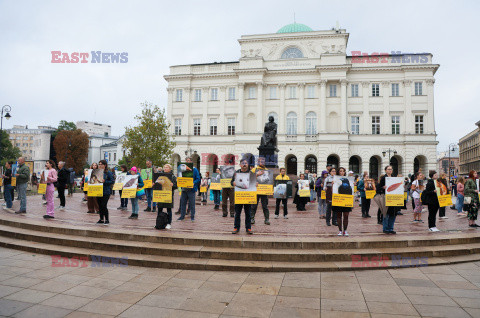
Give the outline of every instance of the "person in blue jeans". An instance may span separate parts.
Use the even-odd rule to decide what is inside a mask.
[[[396,217],[396,213],[398,208],[389,206],[388,208],[387,206],[387,211],[383,219],[383,233],[388,234],[397,234],[394,230],[394,225]],[[382,195],[386,194],[385,193],[386,185],[386,177],[392,177],[393,170],[392,166],[389,165],[385,167],[385,172],[386,174],[381,177],[379,185],[377,189],[377,194]]]
[[[211,190],[211,191],[213,194],[214,208],[214,210],[219,210],[220,200],[221,190]],[[217,167],[216,172],[219,176],[220,174],[220,169],[218,168]]]
[[[116,209],[119,210],[127,210],[128,203],[128,199],[126,198],[121,198],[122,194],[122,190],[119,190],[121,206]],[[122,164],[120,167],[120,171],[121,173],[125,173],[129,174],[128,169],[126,165]]]
[[[11,185],[12,172],[11,168],[13,164],[13,161],[8,161],[10,162],[6,162],[5,167],[6,169],[4,174],[2,175],[4,188],[4,196],[6,204],[5,210],[9,211],[10,212],[14,212],[14,210],[12,210],[13,203],[12,202],[12,193],[13,188]]]
[[[199,188],[201,180],[200,175],[198,170],[194,166],[193,171],[193,188],[182,188],[181,192],[180,205],[180,210],[181,214],[178,220],[181,221],[185,219],[187,200],[189,205],[191,214],[191,221],[193,222],[195,219],[195,195]],[[186,157],[186,163],[193,163],[190,157]]]
[[[149,189],[145,189],[145,192],[147,200],[147,208],[143,211],[148,212],[156,212],[156,201],[155,203],[154,201],[152,206],[153,196],[153,189],[151,188],[147,188]],[[149,168],[150,173],[149,178],[152,179],[153,170],[152,161],[150,160],[146,160],[146,166],[148,170]],[[152,209],[153,206],[153,211]]]

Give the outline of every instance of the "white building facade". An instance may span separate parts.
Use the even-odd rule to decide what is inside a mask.
[[[111,126],[109,125],[92,122],[86,121],[77,121],[76,123],[77,129],[80,129],[85,132],[90,136],[97,135],[106,136],[110,136],[111,134]]]
[[[345,167],[357,173],[368,171],[374,176],[379,176],[390,161],[398,174],[407,175],[422,167],[423,171],[436,168],[436,136],[434,120],[434,74],[440,65],[432,64],[432,54],[401,54],[359,59],[346,54],[349,35],[345,30],[314,31],[302,24],[291,24],[272,34],[242,36],[240,40],[241,58],[234,62],[171,66],[169,75],[164,77],[168,82],[168,117],[171,123],[171,132],[177,144],[172,160],[176,162],[188,155],[193,155],[195,164],[200,166],[201,172],[212,171],[217,165],[223,165],[226,159],[256,156],[265,124],[272,115],[278,126],[278,165],[286,167],[289,174],[296,174],[306,169],[320,172],[328,164]]]

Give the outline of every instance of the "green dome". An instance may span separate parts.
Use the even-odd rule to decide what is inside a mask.
[[[297,23],[292,23],[294,24],[289,24],[283,27],[276,32],[279,33],[289,33],[302,32],[306,32],[313,31],[311,28],[303,24]]]

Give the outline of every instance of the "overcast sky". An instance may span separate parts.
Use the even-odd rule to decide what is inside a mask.
[[[139,104],[145,100],[165,107],[167,102],[166,83],[162,76],[168,74],[170,65],[239,60],[240,50],[237,40],[241,35],[274,33],[283,26],[292,22],[295,11],[297,23],[305,24],[316,30],[328,30],[338,22],[350,35],[347,51],[378,52],[429,52],[433,54],[433,62],[441,65],[435,76],[435,118],[439,144],[438,151],[446,150],[447,146],[475,128],[475,124],[480,118],[480,65],[477,54],[480,50],[478,17],[480,6],[477,1],[285,1],[228,1],[126,1],[122,0],[98,1],[4,1],[0,3],[0,105],[8,104],[12,106],[11,119],[3,124],[8,128],[15,124],[33,127],[40,125],[57,125],[60,120],[74,121],[83,120],[94,121],[112,125],[112,135],[122,135],[125,126],[135,123],[133,118],[140,110]],[[128,64],[51,64],[51,53],[55,50],[70,52],[128,52]]]

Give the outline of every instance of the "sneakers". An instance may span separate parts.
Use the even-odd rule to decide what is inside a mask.
[[[219,210],[219,205],[215,205],[214,208],[214,210]]]
[[[171,225],[169,224],[167,224],[165,228],[166,229],[171,229]]]
[[[55,217],[48,215],[44,215],[43,218],[46,219],[52,219]]]
[[[232,234],[236,234],[240,231],[239,230],[238,228],[234,228],[234,231],[233,229]]]
[[[288,219],[288,216],[286,215],[285,214],[284,219]]]
[[[255,219],[253,217],[251,220],[251,224],[255,224]]]
[[[104,221],[103,220],[99,220],[96,224],[104,224]]]
[[[268,219],[267,218],[264,222],[266,225],[270,225],[270,223]]]
[[[247,229],[246,232],[248,234],[253,234],[253,231],[251,229]]]
[[[153,207],[152,210],[152,212],[156,212],[156,207]]]
[[[336,235],[339,236],[343,236],[343,232],[342,231],[338,231],[340,232]]]
[[[151,208],[147,207],[144,211],[145,212],[151,212]]]
[[[348,232],[346,231],[344,231],[343,234],[345,236],[349,236]]]
[[[64,206],[60,206],[59,209],[61,211],[65,211],[65,207]]]
[[[221,216],[226,217],[228,216],[228,214],[224,214]]]
[[[132,215],[127,218],[129,219],[138,219],[138,215],[136,214],[132,214]]]
[[[474,223],[474,224],[469,225],[469,227],[471,227],[475,228],[480,227],[480,226]]]
[[[176,220],[181,221],[185,219],[183,218],[181,218],[181,217]]]
[[[110,223],[107,219],[104,223],[104,225],[109,225]]]
[[[428,231],[433,232],[439,232],[439,230],[435,227],[433,227],[428,229],[430,230]]]
[[[117,210],[123,210],[123,207],[118,207]]]
[[[278,219],[279,217],[279,215],[275,215],[275,217],[273,218]]]
[[[16,211],[15,214],[24,214],[27,212],[25,211]]]
[[[95,214],[95,211],[88,211],[87,213],[91,214]]]
[[[448,217],[446,216],[443,216],[438,218],[442,219],[448,219]]]

